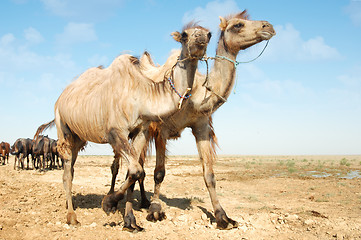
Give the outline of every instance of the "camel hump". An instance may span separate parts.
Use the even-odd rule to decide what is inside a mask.
[[[152,58],[150,53],[147,51],[146,50],[140,58],[140,63],[142,67],[143,69],[143,67],[147,68],[147,66],[149,66],[158,67],[159,65],[154,64],[154,62]]]
[[[140,67],[141,71],[145,76],[149,78],[155,82],[160,82],[164,80],[164,76],[167,71],[173,67],[176,63],[180,54],[180,50],[176,49],[178,50],[172,50],[169,56],[164,65],[155,64],[151,56],[148,52],[144,52],[140,59]]]
[[[134,56],[129,56],[129,59],[132,64],[138,66],[140,65],[140,61],[139,58],[138,58]]]

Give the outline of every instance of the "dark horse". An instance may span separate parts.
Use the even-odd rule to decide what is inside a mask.
[[[10,144],[6,142],[1,142],[0,145],[0,164],[2,161],[2,165],[5,165],[6,163],[6,159],[8,164],[9,162],[10,145]]]
[[[27,158],[27,169],[29,169],[29,157],[30,153],[32,155],[32,153],[33,140],[28,138],[21,138],[17,139],[11,148],[11,152],[9,152],[13,155],[15,155],[14,168],[15,170],[16,168],[16,163],[18,160],[18,167],[24,169],[24,159]],[[33,155],[32,157],[33,165],[34,169],[35,168],[34,164],[34,160]]]
[[[35,162],[34,162],[40,170],[44,170],[46,166],[46,163],[50,160],[51,162],[51,153],[50,138],[47,136],[39,136],[39,137],[35,139],[34,138],[32,151]],[[42,160],[41,158],[42,155]]]

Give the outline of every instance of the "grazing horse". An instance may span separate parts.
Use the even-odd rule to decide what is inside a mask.
[[[51,160],[51,159],[50,138],[47,136],[39,136],[39,137],[33,140],[33,148],[32,148],[34,159],[34,163],[40,170],[44,170],[46,167],[46,165],[47,161]],[[41,158],[42,155],[42,160]]]
[[[59,154],[57,150],[57,140],[51,139],[50,140],[50,145],[51,159],[50,168],[56,167],[56,163],[58,168],[62,168],[63,166],[63,161],[61,158],[61,163],[60,165],[59,158]]]
[[[6,163],[6,159],[8,164],[9,162],[10,145],[10,144],[6,142],[1,142],[0,145],[0,164],[2,159],[2,165],[5,165]]]
[[[24,162],[25,156],[27,159],[27,169],[29,169],[29,156],[31,153],[33,162],[33,166],[35,169],[34,163],[34,159],[32,153],[33,140],[28,138],[27,139],[23,138],[18,138],[20,139],[17,139],[11,148],[11,152],[9,152],[13,155],[15,155],[14,168],[15,170],[16,168],[16,163],[18,160],[18,169],[19,167],[23,169],[24,169]]]

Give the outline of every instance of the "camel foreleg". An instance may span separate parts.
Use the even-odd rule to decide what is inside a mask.
[[[117,209],[118,202],[123,199],[128,188],[132,186],[135,182],[137,180],[129,177],[127,177],[127,178],[123,184],[121,186],[118,191],[108,194],[103,198],[102,203],[102,208],[107,215],[108,215],[111,213],[115,213]]]
[[[133,195],[135,183],[133,183],[127,190],[127,198],[125,211],[124,220],[124,225],[123,230],[132,232],[136,230],[137,231],[143,231],[144,229],[136,224],[136,219],[133,213],[133,207],[132,205]]]
[[[131,147],[129,144],[126,137],[128,134],[122,136],[121,133],[114,130],[110,134],[109,138],[115,154],[115,160],[120,157],[121,152],[125,158],[129,160],[129,163],[127,177],[125,181],[121,186],[119,190],[113,193],[107,195],[103,198],[102,205],[103,210],[108,214],[116,211],[118,202],[123,199],[126,191],[127,191],[127,199],[124,220],[124,230],[132,231],[137,230],[143,230],[136,223],[132,208],[132,203],[134,184],[137,180],[144,178],[144,170],[142,165],[138,161],[142,150],[146,143],[147,135],[147,131],[140,131],[134,138]],[[115,172],[112,167],[113,177]],[[118,171],[119,165],[116,169],[116,174]]]
[[[214,173],[213,167],[216,156],[215,151],[212,147],[211,142],[211,138],[213,133],[208,123],[208,121],[204,121],[203,124],[199,123],[191,129],[196,139],[199,156],[202,163],[204,180],[210,196],[215,215],[217,226],[217,228],[222,229],[229,229],[238,227],[238,223],[235,221],[229,218],[219,202],[216,192],[216,179]]]
[[[120,155],[118,154],[117,153],[114,157],[114,159],[111,167],[112,177],[110,191],[109,189],[108,195],[114,193],[115,184],[117,175],[119,171],[119,163]]]

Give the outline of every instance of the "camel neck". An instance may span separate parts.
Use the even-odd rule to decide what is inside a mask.
[[[209,74],[208,82],[205,85],[209,88],[206,90],[209,97],[206,101],[202,100],[202,102],[199,107],[201,112],[208,112],[212,113],[220,107],[226,100],[229,96],[231,92],[234,85],[235,80],[236,68],[236,61],[237,53],[233,53],[229,50],[221,37],[219,41],[218,46],[216,52],[216,57],[214,61],[214,64]]]

